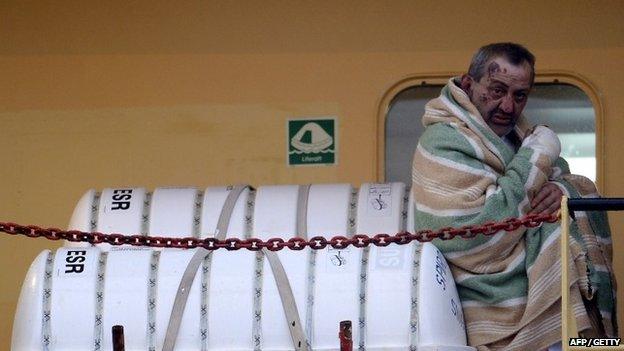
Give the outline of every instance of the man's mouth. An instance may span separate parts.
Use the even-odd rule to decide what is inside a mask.
[[[508,125],[513,123],[513,118],[512,116],[507,114],[496,113],[492,115],[491,122],[501,125]]]

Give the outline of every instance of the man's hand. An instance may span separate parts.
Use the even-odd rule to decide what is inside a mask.
[[[529,213],[544,214],[554,214],[560,209],[561,201],[561,197],[564,195],[561,189],[555,184],[551,182],[546,182],[542,187],[532,199],[531,204],[532,209]]]
[[[521,146],[530,148],[548,157],[552,163],[559,157],[561,150],[561,145],[556,133],[547,127],[542,125],[533,127],[532,131],[522,142]]]

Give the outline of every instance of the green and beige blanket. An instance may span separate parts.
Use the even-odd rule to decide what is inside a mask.
[[[413,167],[413,189],[416,206],[416,229],[436,229],[448,226],[458,227],[523,216],[530,211],[530,199],[547,181],[557,182],[570,197],[598,197],[594,184],[585,177],[570,174],[565,160],[546,156],[544,147],[523,144],[515,151],[489,128],[467,96],[451,79],[438,97],[427,104],[423,122],[426,127],[415,152]],[[440,248],[451,265],[463,306],[469,344],[481,350],[541,350],[561,339],[561,268],[560,245],[561,227],[559,223],[545,223],[536,228],[521,228],[512,232],[499,232],[492,236],[480,235],[472,239],[456,238],[452,240],[433,242]],[[598,306],[607,336],[617,334],[615,324],[615,285],[612,272],[612,247],[606,215],[601,212],[576,212],[570,233],[571,271],[570,296],[579,331],[591,330],[592,321],[582,299],[591,300]],[[521,142],[528,136],[530,126],[522,116],[513,131]]]

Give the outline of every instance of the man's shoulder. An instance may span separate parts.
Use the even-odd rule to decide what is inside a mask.
[[[450,134],[454,134],[458,133],[457,128],[448,123],[438,122],[440,123],[434,123],[427,126],[426,127],[421,137],[422,138],[434,136],[445,135],[453,136]]]
[[[458,126],[452,125],[448,123],[436,123],[427,126],[424,131],[419,140],[420,145],[430,145],[428,146],[455,144],[466,139],[458,129]]]

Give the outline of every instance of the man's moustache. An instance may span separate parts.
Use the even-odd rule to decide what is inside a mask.
[[[512,119],[514,118],[513,115],[504,112],[500,110],[495,110],[490,113],[490,118],[495,117],[493,116],[498,115],[503,118],[508,119]]]

